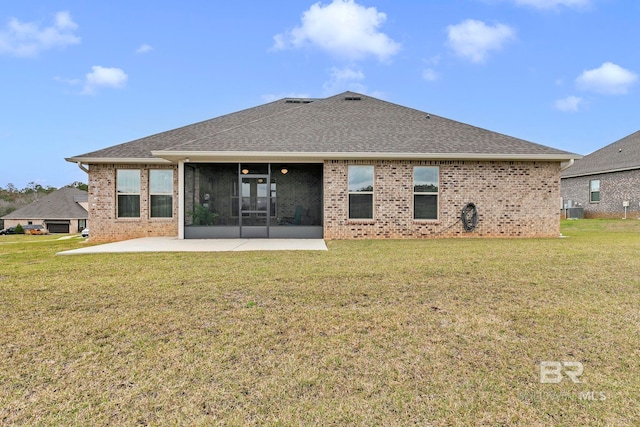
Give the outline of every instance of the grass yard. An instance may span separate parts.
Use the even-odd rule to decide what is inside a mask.
[[[58,251],[85,246],[81,239],[56,240],[56,236],[0,236],[0,425],[421,425],[425,426],[464,425],[640,425],[640,220],[583,220],[563,222],[563,239],[476,239],[405,241],[330,241],[328,252],[270,252],[56,255]],[[541,383],[540,369],[542,362],[581,362],[563,367],[542,378],[561,382]]]

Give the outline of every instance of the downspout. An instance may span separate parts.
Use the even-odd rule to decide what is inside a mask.
[[[184,186],[184,165],[185,161],[181,159],[178,163],[178,239],[184,239],[185,207],[184,199],[185,195]]]
[[[570,159],[568,164],[566,166],[562,167],[561,168],[560,172],[562,172],[567,169],[571,167],[574,164],[575,160],[576,159]]]
[[[80,161],[76,162],[76,163],[79,168],[88,175],[89,175],[89,169],[83,165]],[[89,200],[87,200],[87,206],[85,207],[81,205],[87,212],[88,215],[89,213],[90,207]],[[87,218],[85,222],[85,227],[88,227],[89,223],[89,219],[87,214]],[[82,230],[77,230],[80,231]]]
[[[81,162],[78,162],[76,163],[79,168],[86,173],[89,174],[89,170],[84,166],[83,166]]]

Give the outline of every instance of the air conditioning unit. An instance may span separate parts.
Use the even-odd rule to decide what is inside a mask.
[[[566,209],[566,219],[583,219],[584,217],[584,211],[583,207],[579,206],[575,206]]]

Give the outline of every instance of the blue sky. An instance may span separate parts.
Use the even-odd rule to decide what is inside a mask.
[[[327,0],[319,2],[296,0],[262,1],[155,1],[152,8],[147,1],[32,0],[0,4],[0,137],[2,152],[0,187],[11,183],[21,189],[31,182],[56,187],[87,179],[85,172],[63,159],[289,96],[324,97],[351,90],[502,133],[584,155],[640,129],[640,53],[640,2],[623,0]]]

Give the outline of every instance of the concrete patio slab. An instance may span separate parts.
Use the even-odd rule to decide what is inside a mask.
[[[173,237],[148,237],[98,245],[60,252],[57,255],[93,254],[100,253],[162,252],[217,252],[240,251],[262,251],[285,250],[327,250],[324,240],[320,239],[181,239]]]

